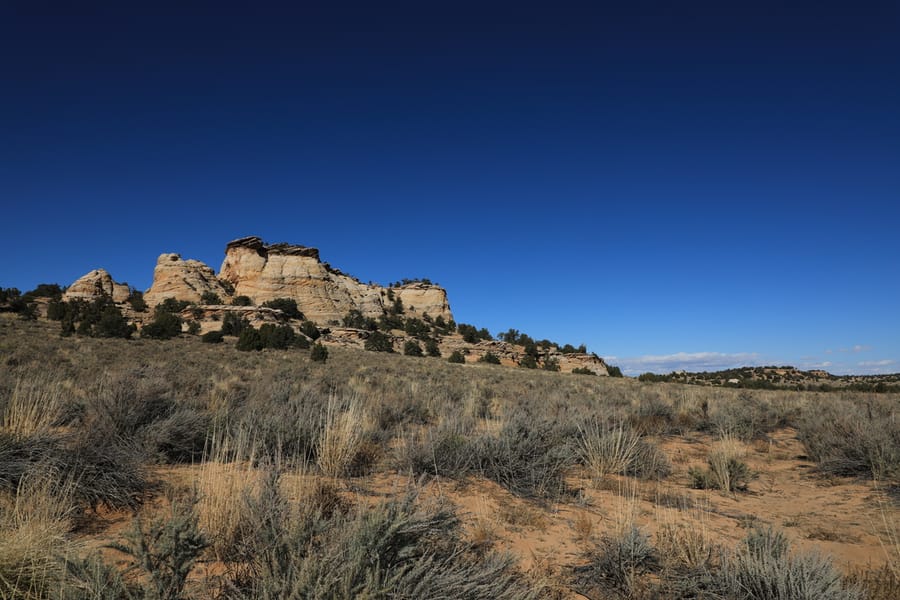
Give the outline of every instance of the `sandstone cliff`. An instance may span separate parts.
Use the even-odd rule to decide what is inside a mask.
[[[207,292],[216,293],[224,302],[229,296],[229,292],[217,278],[212,268],[197,260],[183,260],[178,254],[169,253],[160,255],[155,268],[152,286],[145,292],[144,297],[149,306],[153,307],[169,298],[199,303],[203,294]]]
[[[128,299],[130,292],[128,284],[116,283],[105,269],[96,269],[79,278],[68,287],[63,295],[65,301],[78,299],[90,301],[100,297],[107,297],[118,303],[123,303]]]
[[[309,319],[323,325],[338,322],[351,310],[357,310],[367,317],[377,318],[385,314],[394,296],[401,300],[408,315],[420,317],[425,313],[434,318],[440,316],[449,321],[453,318],[445,290],[439,286],[416,282],[389,289],[376,285],[365,284],[321,261],[318,249],[288,244],[265,244],[259,237],[247,237],[230,242],[226,247],[225,257],[218,275],[208,265],[196,260],[183,260],[179,254],[167,253],[159,256],[154,272],[153,283],[143,296],[151,308],[169,298],[200,304],[203,293],[214,293],[227,305],[237,296],[248,296],[256,306],[277,298],[290,298],[296,301],[299,309]],[[98,269],[77,280],[66,292],[66,299],[105,296],[121,303],[127,299],[129,292],[127,285],[115,283],[106,271]]]
[[[246,237],[227,244],[225,257],[220,270],[220,278],[234,287],[234,296],[248,296],[256,305],[277,298],[293,298],[307,318],[322,324],[338,321],[351,310],[359,310],[364,316],[376,318],[385,313],[387,290],[379,286],[366,284],[333,268],[320,260],[318,249],[284,244],[267,245],[259,237]],[[437,286],[427,286],[423,284],[412,284],[394,290],[408,311],[420,315],[426,311],[432,317],[442,316],[446,319],[452,318],[445,290]]]

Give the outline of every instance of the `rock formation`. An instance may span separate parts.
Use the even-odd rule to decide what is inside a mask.
[[[183,260],[179,254],[165,253],[158,258],[151,287],[144,294],[145,301],[151,308],[169,298],[200,304],[203,293],[215,293],[227,305],[235,296],[248,296],[256,306],[277,298],[293,298],[305,317],[322,325],[338,323],[350,310],[357,310],[367,317],[377,318],[383,315],[395,297],[400,298],[408,315],[420,317],[425,313],[434,318],[440,316],[449,321],[452,317],[445,290],[439,286],[417,282],[389,289],[376,285],[365,284],[321,261],[318,249],[288,244],[265,244],[259,237],[246,237],[227,243],[225,257],[218,277],[212,268],[197,260]],[[91,298],[106,296],[123,303],[130,293],[126,285],[115,283],[106,271],[98,268],[72,284],[66,294],[67,298]]]
[[[225,258],[220,270],[220,278],[234,287],[234,296],[248,296],[256,305],[277,298],[293,298],[307,318],[322,324],[338,321],[351,310],[359,310],[364,316],[376,318],[384,314],[388,290],[376,285],[368,285],[321,262],[318,249],[284,244],[266,245],[258,236],[237,239],[227,245]],[[432,317],[442,316],[446,319],[452,319],[445,290],[437,286],[414,284],[394,289],[408,311],[420,315],[426,311]]]
[[[209,292],[216,293],[224,302],[230,296],[229,292],[216,277],[214,270],[202,262],[195,260],[182,260],[179,254],[168,253],[160,255],[155,268],[153,282],[150,289],[145,292],[144,298],[149,307],[153,307],[169,298],[199,303],[203,294]]]
[[[78,299],[90,301],[100,297],[107,297],[118,303],[123,303],[128,299],[130,292],[129,285],[122,283],[116,283],[105,269],[96,269],[81,277],[69,286],[63,295],[63,300],[67,301]]]

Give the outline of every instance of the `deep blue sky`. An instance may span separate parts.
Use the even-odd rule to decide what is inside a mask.
[[[105,267],[118,280],[147,289],[158,254],[173,251],[219,268],[227,240],[246,235],[319,247],[324,260],[363,279],[385,283],[405,277],[429,277],[447,287],[456,318],[498,332],[513,326],[537,337],[582,344],[634,372],[778,363],[856,373],[900,371],[900,11],[898,2],[796,2],[460,3],[295,3],[303,8],[227,8],[221,3],[180,3],[139,10],[108,3],[29,1],[0,3],[0,233],[3,241],[0,286],[26,290],[41,282],[69,283],[92,268]]]

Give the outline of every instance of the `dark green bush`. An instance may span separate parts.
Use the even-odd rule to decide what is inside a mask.
[[[241,330],[236,346],[237,349],[243,351],[257,351],[261,350],[265,347],[259,331],[251,326],[247,326]]]
[[[542,369],[548,371],[556,372],[560,371],[560,366],[558,360],[551,358],[546,358],[543,363]]]
[[[208,291],[202,294],[200,300],[201,304],[208,305],[219,305],[223,304],[223,303],[219,295],[214,292]]]
[[[525,354],[519,362],[519,366],[523,368],[532,369],[537,369],[538,365],[535,357],[529,354]]]
[[[109,305],[103,309],[99,319],[93,328],[93,334],[95,337],[114,338],[123,338],[128,339],[136,331],[136,327],[128,323],[116,305]]]
[[[201,337],[202,342],[207,343],[214,343],[212,344],[222,343],[224,338],[222,331],[211,331],[204,333]]]
[[[441,351],[439,346],[437,342],[432,339],[426,340],[425,350],[426,354],[430,357],[434,357],[441,358]]]
[[[233,298],[232,303],[233,306],[250,306],[253,304],[251,298],[245,295],[240,295],[242,296],[237,296]]]
[[[589,375],[596,375],[596,373],[590,369],[589,369],[585,367],[577,367],[570,371],[574,374]]]
[[[322,334],[313,322],[307,320],[302,323],[300,327],[300,331],[310,339],[314,341],[318,339]]]
[[[610,377],[620,377],[618,378],[624,377],[620,367],[612,365],[607,365],[607,372]]]
[[[386,352],[394,352],[392,337],[379,331],[372,331],[369,335],[364,344],[364,348],[369,351]]]
[[[226,312],[223,317],[222,322],[221,331],[223,335],[234,336],[239,336],[242,330],[250,325],[248,320],[241,315],[233,312]]]
[[[131,288],[127,301],[135,312],[146,312],[148,308],[142,292]]]
[[[168,297],[154,309],[157,317],[162,312],[175,314],[179,314],[186,308],[191,305],[191,302],[177,299],[173,297]]]
[[[466,362],[465,357],[459,350],[454,350],[448,358],[448,362],[452,363],[463,364]]]
[[[362,329],[372,331],[376,330],[378,326],[376,322],[373,318],[364,316],[359,310],[353,309],[348,314],[343,317],[342,322],[343,326],[351,328]]]
[[[182,319],[175,314],[168,312],[158,312],[153,322],[144,325],[140,332],[142,338],[159,339],[163,340],[174,338],[181,334],[182,328]]]
[[[277,298],[264,302],[261,306],[278,310],[279,310],[285,314],[288,318],[295,319],[301,319],[305,318],[299,310],[295,299],[289,298]]]
[[[297,336],[292,327],[288,325],[277,325],[270,323],[264,323],[259,330],[259,336],[263,348],[286,349],[295,344]]]
[[[421,347],[417,341],[411,340],[405,341],[403,352],[404,355],[409,356],[421,357],[424,355]]]
[[[310,354],[310,360],[318,362],[325,362],[328,358],[328,351],[326,347],[320,343],[315,343],[312,347]]]
[[[496,355],[489,351],[483,355],[479,358],[477,362],[481,363],[498,365],[502,363]]]

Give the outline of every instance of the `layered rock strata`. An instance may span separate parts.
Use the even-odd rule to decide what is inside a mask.
[[[102,268],[93,270],[78,279],[69,286],[63,295],[63,300],[68,301],[77,299],[90,301],[102,297],[110,298],[117,303],[122,303],[126,301],[131,293],[128,284],[115,282],[109,273]]]

